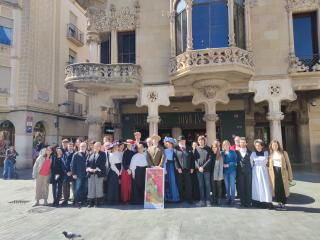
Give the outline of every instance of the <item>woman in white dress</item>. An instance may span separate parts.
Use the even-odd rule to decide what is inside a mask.
[[[265,208],[269,208],[269,209],[273,208],[272,201],[272,190],[271,185],[270,178],[267,165],[268,163],[268,152],[264,150],[264,144],[262,140],[258,139],[254,141],[255,151],[252,152],[250,159],[252,167],[252,194],[253,206],[258,207]]]

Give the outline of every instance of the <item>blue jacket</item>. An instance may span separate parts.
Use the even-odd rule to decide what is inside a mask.
[[[228,164],[229,166],[228,168],[224,168],[224,173],[229,173],[235,171],[236,171],[237,165],[237,153],[236,155],[235,151],[230,150],[228,154],[225,153],[225,151],[222,151],[221,154],[223,158],[224,162],[224,164]]]
[[[75,154],[74,152],[71,163],[71,167],[72,175],[77,175],[78,178],[85,178],[87,174],[86,171],[86,162],[89,154],[87,152],[83,153],[79,152],[76,152]]]

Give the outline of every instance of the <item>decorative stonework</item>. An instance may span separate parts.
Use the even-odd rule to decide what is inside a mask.
[[[207,86],[207,87],[200,89],[205,97],[209,99],[212,99],[216,97],[218,89],[220,89],[216,86]]]
[[[170,75],[176,74],[188,68],[199,66],[214,66],[235,64],[243,66],[252,70],[254,66],[252,53],[242,49],[235,47],[230,47],[226,48],[220,48],[210,49],[196,50],[188,51],[179,55],[175,57],[170,60]]]
[[[141,67],[137,65],[131,64],[107,64],[85,63],[78,64],[72,64],[67,66],[65,72],[66,74],[65,85],[72,85],[72,82],[75,81],[79,82],[80,81],[84,83],[95,83],[118,84],[131,84],[139,86],[141,82]]]
[[[203,119],[205,122],[210,121],[214,121],[215,122],[219,120],[218,114],[205,114],[203,118]]]
[[[292,58],[290,55],[289,60],[290,60],[289,73],[296,73],[303,72],[307,72],[309,71],[309,67],[304,65],[299,59],[300,58],[293,56]]]
[[[110,9],[107,13],[103,10],[92,7],[88,8],[86,12],[87,22],[87,31],[104,32],[109,32],[113,30],[121,31],[125,31],[134,30],[139,26],[139,18],[140,6],[138,2],[135,2],[133,7],[125,7],[118,10],[116,8],[113,4],[110,5]]]
[[[299,11],[314,10],[320,7],[320,1],[318,0],[287,0],[287,10],[290,11],[294,12]]]
[[[150,102],[154,102],[157,101],[158,97],[158,93],[155,91],[150,91],[148,94],[148,98]]]
[[[281,87],[280,86],[276,84],[273,84],[269,86],[269,91],[271,96],[276,96],[280,95],[281,91]]]

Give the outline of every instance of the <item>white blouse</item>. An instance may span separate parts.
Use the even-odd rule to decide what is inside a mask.
[[[278,167],[282,168],[281,167],[281,155],[278,151],[274,151],[272,156],[273,166]]]
[[[122,153],[118,152],[112,152],[114,153],[110,153],[109,158],[110,166],[111,170],[113,170],[119,177],[121,173],[122,168],[120,171],[119,171],[117,167],[115,165],[119,163],[122,163]]]
[[[137,167],[144,167],[148,166],[148,164],[146,156],[143,152],[143,154],[139,153],[137,153],[132,157],[129,169],[131,170],[133,178],[135,178],[135,171]]]

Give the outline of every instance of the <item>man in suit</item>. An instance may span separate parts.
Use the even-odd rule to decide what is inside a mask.
[[[251,190],[252,180],[252,170],[250,161],[251,151],[247,149],[247,143],[245,138],[241,136],[240,141],[240,147],[237,151],[236,149],[237,159],[237,174],[239,182],[239,187],[241,206],[246,207],[250,207],[251,203],[251,194],[252,188]]]
[[[147,152],[147,160],[150,167],[163,167],[164,161],[165,159],[164,150],[160,145],[159,147],[159,143],[161,139],[161,137],[157,135],[153,135],[151,138],[153,146],[148,147]]]
[[[89,203],[88,207],[98,206],[99,204],[99,200],[102,200],[104,195],[103,192],[103,182],[106,172],[106,156],[105,152],[101,151],[101,144],[100,142],[96,142],[93,146],[93,150],[92,152],[87,159],[86,168],[86,170],[88,178],[88,197]]]
[[[192,180],[191,175],[194,171],[195,165],[194,167],[194,162],[192,149],[186,146],[186,140],[184,136],[179,136],[178,139],[178,145],[175,150],[175,152],[178,161],[175,162],[177,171],[177,178],[179,191],[180,195],[180,199],[183,201],[186,201],[191,204],[192,202]]]

